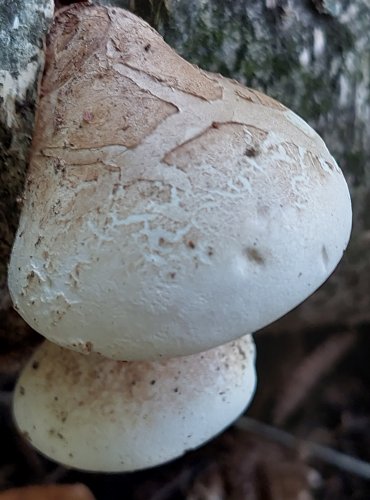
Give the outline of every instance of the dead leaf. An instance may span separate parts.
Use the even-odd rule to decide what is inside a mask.
[[[88,488],[82,484],[78,484],[74,485],[50,485],[30,486],[22,488],[16,488],[8,490],[0,494],[0,500],[94,500],[94,497]]]

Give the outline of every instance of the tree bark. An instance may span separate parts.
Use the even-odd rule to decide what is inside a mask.
[[[202,67],[237,79],[250,86],[258,88],[281,101],[308,121],[322,136],[341,166],[349,183],[353,202],[354,218],[352,240],[341,264],[326,284],[300,307],[276,324],[275,328],[298,329],[303,327],[339,324],[354,325],[370,321],[370,181],[370,49],[370,8],[367,0],[258,0],[123,0],[107,2],[129,8],[151,22],[172,46],[186,58]],[[28,149],[32,131],[38,77],[43,60],[42,41],[51,19],[52,7],[50,0],[6,0],[0,7],[0,47],[6,48],[0,52],[0,238],[0,308],[6,297],[5,286],[6,265],[17,222]]]
[[[52,19],[54,9],[52,0],[4,0],[0,5],[0,309],[9,303],[6,288],[6,269],[11,246],[16,228],[21,204],[21,198],[29,148],[31,141],[34,119],[38,79],[43,66],[44,56],[43,46],[45,34]]]

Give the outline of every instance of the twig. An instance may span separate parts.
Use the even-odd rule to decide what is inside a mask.
[[[319,459],[327,463],[337,467],[349,473],[362,477],[363,479],[370,480],[370,463],[361,460],[330,448],[313,442],[298,438],[287,432],[272,426],[260,422],[251,418],[242,416],[234,424],[236,428],[253,433],[274,441],[288,448],[300,451],[306,457],[311,457]]]
[[[353,332],[348,332],[341,335],[335,334],[323,342],[298,365],[283,388],[278,401],[274,410],[274,423],[280,425],[286,421],[300,406],[309,393],[334,367],[349,351],[354,346],[356,339],[356,334]]]

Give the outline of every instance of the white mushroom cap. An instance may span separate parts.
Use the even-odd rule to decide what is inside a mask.
[[[242,413],[253,395],[256,378],[254,364],[255,352],[253,340],[249,335],[233,342],[200,354],[157,362],[125,362],[108,360],[95,354],[87,356],[62,348],[46,341],[37,350],[22,372],[15,391],[14,406],[15,419],[20,429],[35,447],[45,455],[67,466],[93,471],[129,471],[158,465],[181,455],[186,451],[199,446],[220,432]]]
[[[33,328],[60,345],[83,351],[93,350],[111,358],[144,359],[183,355],[200,352],[261,328],[291,310],[319,287],[334,270],[347,244],[351,227],[351,202],[343,175],[320,137],[303,120],[275,100],[220,76],[203,72],[177,56],[147,24],[123,10],[75,5],[57,17],[50,39],[23,210],[9,268],[9,286],[16,309]]]

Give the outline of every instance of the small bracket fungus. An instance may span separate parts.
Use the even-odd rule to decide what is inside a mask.
[[[22,372],[15,391],[14,412],[18,426],[35,447],[49,457],[65,465],[92,471],[131,471],[160,464],[181,455],[187,450],[197,447],[220,432],[241,414],[251,399],[255,386],[254,345],[250,335],[200,354],[163,361],[138,361],[124,362],[109,360],[95,354],[87,356],[60,347],[47,341],[39,347]]]
[[[78,350],[97,352],[111,358],[131,360],[186,355],[209,349],[259,329],[292,309],[323,283],[337,265],[348,242],[351,225],[351,203],[344,177],[320,137],[300,118],[277,101],[219,75],[204,72],[179,57],[149,25],[125,10],[79,4],[58,13],[48,39],[46,60],[22,215],[9,266],[9,288],[17,311],[36,330],[59,345]]]

